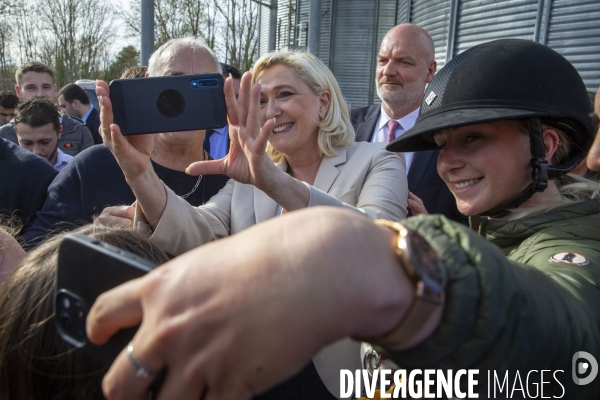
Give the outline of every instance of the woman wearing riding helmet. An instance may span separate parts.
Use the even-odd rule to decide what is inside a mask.
[[[437,169],[456,197],[460,211],[470,216],[475,232],[437,215],[413,217],[399,223],[374,223],[344,211],[324,208],[296,212],[187,253],[143,278],[109,292],[92,308],[87,329],[93,342],[105,342],[119,327],[144,321],[134,340],[136,358],[156,369],[166,366],[194,377],[193,383],[173,376],[163,387],[165,398],[204,393],[206,398],[249,398],[298,371],[318,349],[340,337],[353,336],[371,342],[404,369],[479,369],[477,392],[482,396],[511,397],[599,398],[598,364],[592,358],[600,356],[600,219],[598,184],[583,180],[566,184],[562,177],[586,155],[593,133],[589,102],[582,80],[569,62],[548,47],[529,41],[510,39],[485,43],[457,56],[438,73],[427,88],[416,125],[388,147],[391,151],[415,151],[442,148]],[[140,395],[149,383],[138,381],[125,354],[118,358],[105,378],[105,392],[118,399]],[[495,396],[487,392],[488,371],[498,379]],[[371,353],[364,359],[372,369],[382,360]],[[576,360],[585,355],[589,374],[577,376],[585,365]],[[201,341],[185,341],[202,332]],[[223,345],[223,335],[234,339]]]

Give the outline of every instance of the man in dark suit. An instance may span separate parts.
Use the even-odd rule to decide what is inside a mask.
[[[417,119],[426,84],[430,82],[436,72],[436,65],[433,41],[425,30],[413,24],[401,24],[388,31],[381,44],[377,59],[376,74],[377,92],[382,101],[380,105],[351,109],[351,118],[357,141],[390,142],[412,127]],[[437,173],[437,158],[440,151],[428,151],[415,153],[405,153],[407,167],[409,191],[414,195],[409,197],[409,215],[422,213],[423,206],[428,213],[443,214],[454,220],[466,223],[466,217],[459,213],[453,196]]]
[[[72,117],[75,117],[83,121],[90,131],[94,140],[94,144],[99,144],[103,143],[102,139],[98,131],[100,124],[99,113],[90,103],[89,98],[83,89],[79,85],[72,83],[63,87],[58,93],[58,101],[61,108],[64,113]]]

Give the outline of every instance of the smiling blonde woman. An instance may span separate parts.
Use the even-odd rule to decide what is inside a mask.
[[[231,144],[229,153],[224,159],[198,162],[189,166],[187,172],[193,175],[224,174],[232,178],[223,189],[203,206],[193,207],[170,190],[160,181],[152,169],[149,159],[153,141],[146,136],[130,136],[125,139],[116,125],[109,125],[106,121],[112,120],[109,110],[108,86],[100,82],[102,129],[103,140],[116,157],[137,199],[135,226],[140,232],[148,232],[151,240],[170,254],[177,255],[209,242],[232,235],[283,213],[315,206],[330,206],[348,209],[372,220],[379,218],[402,219],[406,217],[408,192],[404,156],[386,151],[383,144],[355,143],[348,109],[334,76],[322,62],[311,54],[299,52],[280,52],[267,55],[258,60],[252,74],[247,73],[242,77],[238,102],[235,97],[231,79],[227,79],[225,86]],[[360,367],[358,344],[345,339],[333,345],[315,357],[315,368],[310,363],[307,381],[319,383],[290,383],[292,391],[314,388],[310,394],[313,399],[329,399],[339,386],[338,366],[344,365],[348,368]],[[320,384],[319,375],[329,390]]]

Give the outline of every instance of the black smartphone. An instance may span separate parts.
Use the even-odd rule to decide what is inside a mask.
[[[185,131],[211,129],[224,127],[227,123],[225,99],[223,89],[224,79],[222,75],[217,73],[196,74],[135,79],[118,79],[110,82],[110,96],[113,109],[114,121],[125,135]]]
[[[129,252],[83,235],[71,234],[65,236],[59,247],[57,276],[54,307],[56,324],[58,333],[65,341],[87,353],[102,363],[110,365],[121,351],[126,347],[133,337],[138,327],[124,329],[115,334],[106,344],[99,346],[93,344],[87,339],[85,324],[89,310],[99,295],[123,283],[142,276],[153,269],[156,265]]]

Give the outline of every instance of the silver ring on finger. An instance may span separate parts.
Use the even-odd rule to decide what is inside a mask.
[[[131,341],[127,347],[127,354],[130,361],[132,365],[136,371],[136,377],[140,378],[145,379],[149,377],[158,373],[158,370],[153,369],[149,367],[140,361],[134,356],[133,351],[133,345]]]

